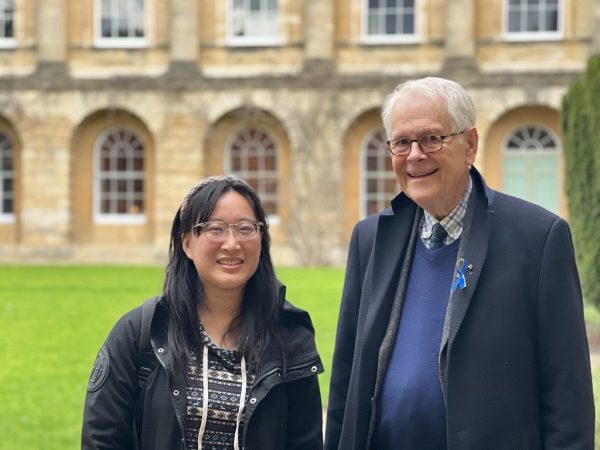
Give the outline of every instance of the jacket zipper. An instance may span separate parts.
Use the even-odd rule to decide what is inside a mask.
[[[170,396],[178,423],[180,428],[182,438],[181,441],[181,447],[183,450],[187,449],[187,443],[185,439],[185,428],[182,422],[183,419],[179,413],[175,399],[172,390]],[[167,369],[166,365],[161,356],[163,355],[158,355],[156,350],[154,350],[154,346],[152,346],[154,352],[157,359],[167,375],[168,379],[171,377],[170,373]],[[184,393],[180,391],[179,395],[183,395]]]
[[[255,386],[258,384],[267,377],[277,372],[281,372],[281,368],[280,367],[276,367],[272,369],[271,369],[260,376],[260,378],[256,379],[253,384]]]

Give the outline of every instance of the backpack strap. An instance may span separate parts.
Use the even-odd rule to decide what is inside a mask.
[[[140,331],[138,345],[137,366],[138,393],[143,390],[150,374],[156,365],[157,361],[151,345],[150,328],[151,322],[159,297],[154,297],[145,301],[142,305]]]

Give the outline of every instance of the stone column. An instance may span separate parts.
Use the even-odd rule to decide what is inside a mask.
[[[72,124],[61,114],[53,115],[53,105],[65,104],[69,100],[62,94],[40,93],[37,100],[36,116],[26,118],[23,123],[23,146],[21,156],[22,189],[20,218],[21,256],[25,258],[58,259],[69,257],[71,240],[70,182],[71,176],[69,143],[73,130]]]
[[[329,67],[333,65],[334,49],[334,26],[333,1],[313,0],[306,0],[305,5],[305,26],[304,30],[305,34],[305,63],[307,68],[316,67]]]
[[[477,65],[475,59],[475,47],[474,24],[475,17],[474,4],[474,0],[452,0],[445,3],[446,7],[445,24],[445,58],[443,70],[449,76],[455,78],[461,78],[477,71]]]
[[[66,50],[65,14],[67,7],[62,0],[43,0],[38,3],[37,30],[38,66],[38,73],[45,78],[58,79],[64,78],[66,58],[67,51]]]
[[[197,1],[183,0],[170,0],[170,69],[171,75],[175,75],[179,78],[192,74],[197,77],[198,46],[199,42]]]

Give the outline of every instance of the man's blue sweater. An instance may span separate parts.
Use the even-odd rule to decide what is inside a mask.
[[[446,415],[439,377],[439,350],[449,294],[458,253],[459,239],[438,250],[428,250],[420,239],[418,239],[408,281],[399,324],[394,345],[378,400],[375,428],[371,448],[379,450],[445,449],[447,445],[446,428]]]

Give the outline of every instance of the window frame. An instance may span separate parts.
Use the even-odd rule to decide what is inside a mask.
[[[226,41],[228,46],[235,47],[257,47],[280,46],[283,44],[282,30],[281,27],[282,23],[281,18],[281,8],[280,1],[277,0],[276,20],[277,34],[268,36],[235,36],[233,32],[234,30],[234,22],[236,18],[236,12],[234,6],[234,0],[229,0],[226,4],[226,26]],[[243,14],[247,13],[248,8],[244,8]],[[249,0],[241,0],[246,4]],[[260,0],[261,2],[268,0]]]
[[[147,146],[142,137],[140,132],[128,126],[115,126],[104,130],[99,134],[95,141],[93,151],[93,223],[99,225],[145,225],[147,222],[147,193],[148,187],[147,164]],[[110,134],[121,130],[125,130],[135,135],[142,145],[144,153],[143,159],[144,163],[144,167],[142,171],[144,184],[142,193],[144,200],[144,210],[140,213],[101,213],[101,202],[103,199],[101,196],[102,183],[101,172],[101,150],[102,144]]]
[[[102,0],[94,0],[93,20],[94,36],[94,47],[101,49],[141,49],[149,47],[148,37],[150,20],[150,0],[143,0],[144,4],[143,19],[143,25],[144,37],[127,37],[123,38],[117,37],[102,37],[102,23],[101,4]],[[120,0],[130,2],[134,0]],[[111,0],[114,1],[120,1],[118,0]]]
[[[225,160],[224,162],[225,172],[231,175],[238,176],[246,180],[247,177],[244,175],[244,171],[236,171],[232,169],[232,150],[233,146],[241,134],[253,130],[261,132],[268,136],[274,145],[275,167],[273,171],[273,179],[277,184],[275,195],[275,213],[267,213],[268,220],[270,225],[274,225],[280,223],[280,213],[281,207],[280,200],[281,184],[279,175],[281,171],[281,146],[275,133],[267,128],[259,125],[250,124],[240,126],[234,129],[227,140],[224,154]],[[265,193],[255,188],[255,190],[263,203],[266,197]],[[269,171],[262,170],[255,173],[265,173]],[[250,172],[248,169],[246,173]]]
[[[531,158],[548,156],[552,156],[556,157],[556,184],[555,188],[556,202],[556,209],[555,213],[558,214],[560,209],[560,198],[562,189],[561,184],[562,171],[561,164],[561,155],[563,150],[562,143],[559,137],[552,128],[542,123],[522,123],[512,127],[506,134],[503,139],[501,148],[502,154],[502,160],[501,164],[502,170],[502,185],[504,190],[509,191],[506,182],[507,173],[504,171],[507,163],[507,156],[514,161],[521,157],[526,163]],[[522,146],[510,148],[509,145],[515,135],[522,130],[532,128],[543,131],[553,143],[555,147],[547,148],[542,145],[531,150],[526,147]],[[531,181],[531,177],[537,177],[539,173],[535,172],[529,176],[527,181]],[[524,200],[531,202],[538,203],[528,195]],[[537,142],[541,142],[540,138]]]
[[[386,45],[409,44],[420,43],[418,19],[419,17],[418,6],[418,0],[415,0],[413,15],[414,17],[414,31],[411,35],[406,33],[400,34],[369,34],[369,0],[362,0],[361,17],[361,43],[369,45]]]
[[[13,35],[9,37],[4,36],[0,36],[0,49],[12,49],[17,47],[16,43],[15,12],[15,0],[0,0],[0,16],[2,16],[2,23],[5,23],[5,18],[2,7],[6,1],[12,1],[12,16],[11,18]]]
[[[0,130],[0,136],[2,136],[8,141],[9,145],[8,152],[10,152],[10,156],[12,164],[12,170],[4,170],[2,163],[5,147],[0,147],[0,224],[10,224],[15,222],[16,216],[15,212],[16,208],[16,197],[15,193],[16,177],[16,172],[15,143],[10,134],[4,130]],[[12,212],[5,212],[3,203],[5,195],[4,184],[5,178],[9,178],[6,174],[7,172],[12,181],[12,189],[11,193],[12,199]]]
[[[523,123],[511,128],[511,129],[505,136],[503,140],[502,147],[503,154],[514,155],[529,155],[534,151],[538,154],[560,154],[562,150],[562,147],[560,139],[552,129],[546,125],[539,123]],[[552,150],[539,149],[533,150],[528,150],[521,147],[517,149],[509,149],[509,144],[514,136],[520,131],[524,129],[528,129],[533,128],[544,132],[555,144]]]
[[[365,136],[361,144],[360,151],[360,189],[359,200],[360,210],[359,212],[362,219],[373,213],[368,212],[367,202],[369,201],[368,182],[367,173],[375,172],[368,170],[367,163],[368,150],[371,142],[380,132],[382,137],[381,142],[381,157],[383,161],[389,160],[391,165],[391,156],[386,146],[387,134],[384,127],[374,127]],[[396,189],[394,194],[390,199],[386,199],[387,192],[376,192],[378,205],[385,204],[385,207],[389,207],[391,199],[395,197],[400,191],[400,187],[397,182],[392,168],[389,170],[381,170],[375,171],[378,173],[387,176],[381,179],[389,178],[395,182]],[[378,206],[378,211],[385,209]]]
[[[507,41],[554,41],[563,39],[564,35],[564,0],[557,0],[557,31],[541,31],[537,32],[533,31],[509,31],[510,19],[510,0],[503,0],[503,6],[504,12],[502,16],[503,21],[502,26],[503,38]],[[547,0],[539,0],[544,2]]]

